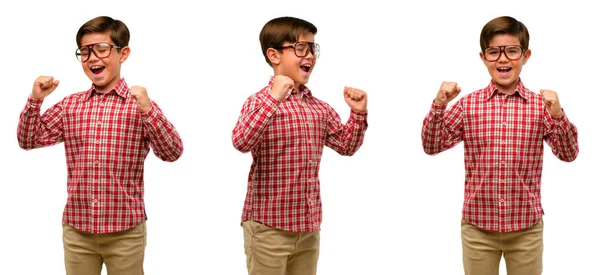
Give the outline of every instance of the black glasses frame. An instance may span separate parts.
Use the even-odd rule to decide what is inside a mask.
[[[294,54],[298,57],[302,58],[307,56],[309,51],[317,58],[320,56],[320,45],[316,43],[312,42],[295,42],[294,44],[286,46],[282,46],[278,48],[275,49],[280,50],[282,50],[287,48],[294,49]],[[300,55],[298,54],[298,50],[296,48],[298,44],[307,44],[309,50],[305,51],[304,55]]]
[[[483,53],[485,60],[489,62],[494,62],[498,60],[499,60],[503,53],[505,55],[507,59],[512,60],[517,60],[521,58],[523,56],[524,50],[520,45],[506,45],[504,46],[499,46],[489,47],[484,50]],[[518,58],[510,58],[506,52],[505,53],[505,49],[508,47],[515,47],[520,49],[520,54]],[[496,59],[488,59],[487,53],[486,52],[490,49],[499,49],[500,53]]]
[[[121,47],[116,45],[112,45],[104,42],[99,42],[101,43],[96,43],[84,46],[77,49],[76,50],[75,54],[77,59],[81,62],[85,62],[90,59],[91,54],[88,54],[86,58],[82,60],[82,56],[81,51],[86,48],[98,58],[105,58],[109,57],[112,52],[112,48],[119,49],[123,48]],[[108,55],[101,57],[98,54],[93,48],[96,44],[97,45],[109,46],[111,50],[108,53]]]

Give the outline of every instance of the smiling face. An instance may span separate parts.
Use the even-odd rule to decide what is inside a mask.
[[[489,73],[499,92],[505,94],[510,94],[514,93],[519,81],[522,68],[526,63],[531,54],[531,52],[528,48],[519,59],[513,60],[509,59],[505,52],[501,52],[498,60],[494,61],[487,61],[483,52],[480,52],[480,57],[487,68]],[[498,34],[493,37],[489,43],[489,47],[495,47],[515,45],[521,45],[518,36],[507,34]]]
[[[121,79],[120,72],[121,63],[125,62],[130,52],[130,48],[126,46],[118,50],[115,48],[109,48],[110,54],[106,57],[100,58],[92,52],[89,53],[89,59],[81,63],[84,71],[88,77],[93,83],[98,93],[106,93],[111,91]],[[83,47],[94,44],[101,43],[105,43],[110,45],[114,45],[114,43],[111,39],[109,33],[90,33],[82,36],[80,43]]]
[[[272,49],[270,56],[271,63],[274,69],[275,75],[284,75],[290,77],[294,82],[296,90],[300,87],[298,86],[307,84],[310,76],[316,64],[316,57],[310,49],[305,57],[298,57],[295,53],[295,49],[291,48],[284,48],[279,51]],[[310,33],[299,36],[297,42],[307,42],[314,43],[314,35]],[[291,46],[295,43],[285,42],[282,47]]]

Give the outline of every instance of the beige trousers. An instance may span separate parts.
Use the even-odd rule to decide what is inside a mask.
[[[63,238],[65,266],[67,275],[100,275],[103,262],[106,266],[108,275],[144,275],[143,264],[146,241],[146,226],[144,222],[134,227],[120,232],[104,234],[94,234],[80,231],[63,222]]]
[[[250,220],[242,223],[244,234],[244,247],[247,258],[248,275],[314,275],[316,274],[320,243],[320,235],[319,231],[313,232],[289,232],[267,226],[255,221]]]
[[[463,264],[466,275],[499,275],[499,264],[502,256],[504,256],[508,275],[540,275],[542,271],[543,231],[543,220],[542,220],[530,227],[519,231],[504,233],[480,229],[462,219],[461,226],[463,257]]]

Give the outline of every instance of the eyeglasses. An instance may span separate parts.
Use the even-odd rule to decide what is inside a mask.
[[[98,58],[105,58],[111,55],[112,48],[120,49],[122,47],[114,45],[111,45],[107,43],[101,42],[102,43],[97,43],[84,46],[77,49],[75,54],[77,58],[80,62],[86,62],[91,56],[90,52],[94,54]]]
[[[297,57],[305,57],[308,55],[309,49],[315,58],[318,58],[320,54],[320,48],[319,44],[311,42],[297,42],[292,45],[284,46],[278,48],[278,50],[283,50],[281,49],[289,48],[294,49],[294,52]]]
[[[489,47],[484,50],[484,57],[488,62],[492,62],[496,61],[500,59],[502,53],[504,53],[506,57],[510,60],[516,60],[522,57],[523,51],[524,51],[522,47],[517,45],[506,45],[508,46],[503,46]]]

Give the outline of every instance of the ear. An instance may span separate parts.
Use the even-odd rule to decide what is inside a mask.
[[[484,56],[483,52],[480,52],[479,54],[481,59],[484,63],[484,65],[486,61]]]
[[[526,63],[530,57],[531,55],[531,50],[529,49],[524,53],[523,58],[523,65],[526,64]]]
[[[125,46],[125,47],[121,49],[120,54],[119,62],[122,63],[124,63],[127,59],[130,53],[130,48],[127,46]]]
[[[272,65],[279,65],[280,61],[281,63],[280,57],[281,53],[278,51],[272,48],[268,48],[266,52],[266,54],[268,58]]]

